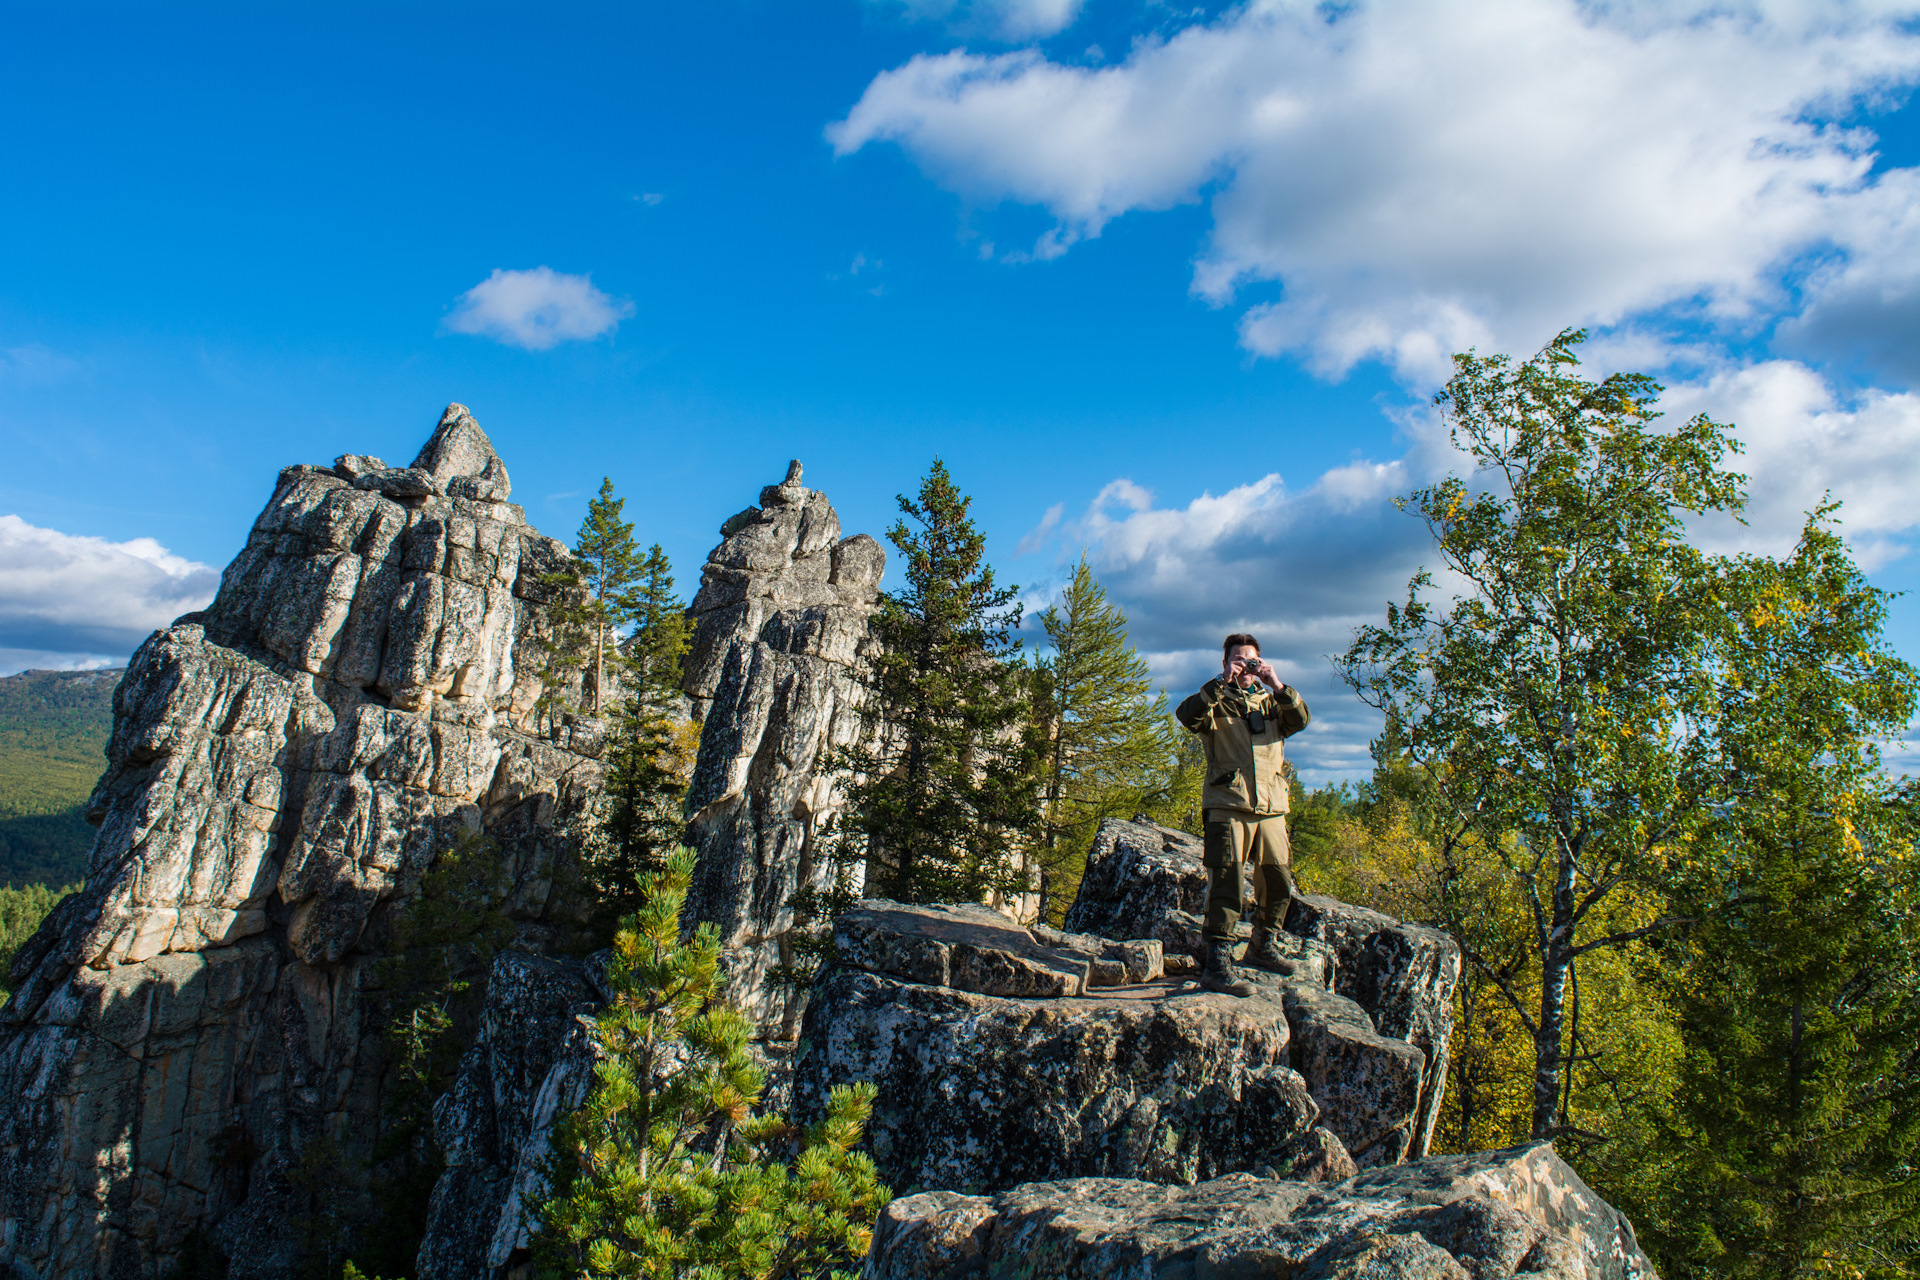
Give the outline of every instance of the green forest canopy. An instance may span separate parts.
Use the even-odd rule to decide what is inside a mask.
[[[0,884],[19,887],[31,884],[61,885],[81,880],[94,831],[81,816],[81,808],[104,769],[104,749],[112,727],[112,696],[123,670],[96,671],[30,671],[0,679]]]

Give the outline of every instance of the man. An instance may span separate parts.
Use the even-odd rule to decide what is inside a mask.
[[[1242,997],[1251,995],[1254,986],[1236,973],[1231,950],[1242,907],[1242,866],[1254,867],[1257,910],[1244,963],[1278,973],[1291,975],[1295,967],[1274,945],[1294,892],[1285,817],[1290,805],[1289,783],[1283,771],[1283,740],[1308,726],[1309,711],[1299,693],[1279,680],[1252,635],[1237,632],[1224,640],[1222,674],[1180,704],[1175,716],[1188,730],[1203,735],[1207,763],[1202,802],[1207,895],[1201,984],[1208,989]]]

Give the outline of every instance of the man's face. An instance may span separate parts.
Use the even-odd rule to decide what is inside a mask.
[[[1239,687],[1246,688],[1258,682],[1258,677],[1254,674],[1261,662],[1258,650],[1253,645],[1235,645],[1227,654],[1228,667],[1235,672],[1235,682]]]

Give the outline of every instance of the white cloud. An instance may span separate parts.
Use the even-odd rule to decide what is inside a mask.
[[[1304,490],[1290,490],[1276,474],[1174,507],[1156,507],[1153,494],[1127,479],[1112,481],[1076,519],[1044,518],[1021,548],[1030,552],[1050,536],[1075,553],[1081,548],[1131,622],[1131,638],[1177,698],[1217,670],[1219,640],[1230,631],[1252,631],[1286,679],[1302,688],[1315,713],[1314,725],[1289,748],[1309,783],[1363,774],[1370,768],[1367,746],[1380,723],[1338,680],[1326,658],[1345,650],[1356,626],[1382,621],[1387,603],[1404,599],[1407,581],[1421,565],[1438,570],[1438,560],[1422,524],[1392,507],[1392,498],[1468,464],[1446,441],[1443,423],[1428,411],[1401,415],[1410,446],[1399,460],[1354,462],[1328,470]],[[1672,426],[1700,411],[1732,424],[1747,452],[1728,461],[1749,476],[1748,525],[1722,520],[1703,521],[1696,535],[1711,549],[1781,555],[1790,550],[1808,511],[1828,492],[1842,501],[1841,526],[1862,566],[1873,569],[1906,552],[1920,520],[1920,395],[1871,389],[1848,398],[1803,363],[1775,360],[1740,367],[1726,365],[1668,390],[1660,405]],[[1630,336],[1612,356],[1632,353],[1636,340]]]
[[[1378,730],[1377,720],[1348,694],[1325,657],[1345,650],[1355,626],[1379,620],[1387,600],[1399,598],[1425,551],[1421,526],[1392,509],[1388,497],[1408,485],[1409,463],[1356,464],[1332,470],[1304,491],[1292,492],[1276,474],[1216,494],[1204,493],[1182,507],[1158,508],[1151,492],[1124,478],[1108,484],[1079,518],[1057,524],[1061,544],[1086,551],[1091,566],[1130,619],[1130,637],[1177,700],[1218,670],[1220,638],[1234,630],[1254,632],[1284,679],[1301,687],[1315,713],[1314,727],[1291,747],[1297,764],[1311,782],[1366,772],[1368,742]]]
[[[1728,463],[1749,476],[1745,528],[1728,519],[1703,522],[1703,541],[1716,548],[1780,555],[1791,549],[1808,513],[1828,493],[1841,501],[1840,526],[1862,567],[1871,571],[1907,553],[1907,538],[1920,524],[1920,506],[1913,497],[1920,489],[1920,395],[1869,389],[1848,400],[1809,367],[1794,361],[1776,360],[1716,372],[1701,380],[1670,387],[1660,405],[1672,419],[1685,419],[1699,412],[1732,424],[1745,452]]]
[[[879,7],[899,10],[908,21],[937,21],[957,34],[983,36],[1003,41],[1014,42],[1047,37],[1064,30],[1076,20],[1085,0],[868,0]]]
[[[1808,303],[1804,312],[1781,327],[1787,347],[1847,362],[1860,362],[1911,387],[1920,386],[1920,169],[1893,170],[1845,207],[1846,223],[1839,237],[1845,249],[1814,272],[1806,285]]]
[[[1016,549],[1015,556],[1024,556],[1041,548],[1063,518],[1065,508],[1063,503],[1054,503],[1043,515],[1041,519],[1021,540]]]
[[[213,597],[220,577],[215,569],[172,554],[151,537],[119,542],[38,528],[11,514],[0,516],[0,649],[34,651],[42,660],[64,655],[63,661],[37,661],[34,665],[62,666],[95,665],[90,658],[122,662],[152,631],[169,625],[178,615],[204,607]]]
[[[1809,342],[1872,314],[1904,324],[1888,340],[1911,361],[1920,344],[1914,299],[1915,171],[1871,177],[1871,135],[1806,122],[1920,77],[1914,4],[1577,4],[1569,0],[1379,0],[1332,8],[1302,0],[1254,0],[1218,18],[1136,46],[1123,64],[1095,68],[1052,62],[1033,51],[923,55],[878,76],[828,137],[841,155],[879,141],[896,141],[934,178],[974,202],[1042,205],[1057,221],[1031,252],[1053,257],[1123,214],[1211,198],[1214,229],[1193,275],[1195,292],[1224,305],[1249,283],[1280,282],[1282,294],[1243,313],[1240,340],[1257,354],[1295,353],[1329,376],[1376,357],[1419,384],[1444,378],[1450,353],[1470,346],[1529,353],[1567,323],[1610,324],[1678,303],[1719,326],[1754,326],[1793,306],[1782,273],[1807,255],[1828,255],[1832,264],[1810,282]]]
[[[635,314],[632,302],[613,298],[593,286],[589,276],[563,274],[542,266],[529,270],[494,270],[488,278],[462,295],[442,326],[448,331],[477,335],[530,350],[547,350],[565,341],[591,339],[614,330],[621,320]]]

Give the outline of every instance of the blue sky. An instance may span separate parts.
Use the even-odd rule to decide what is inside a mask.
[[[1040,601],[1083,547],[1131,614],[1139,644],[1176,687],[1213,665],[1218,632],[1252,625],[1314,700],[1323,727],[1298,746],[1311,778],[1362,770],[1369,720],[1335,688],[1322,657],[1383,606],[1422,557],[1413,528],[1386,500],[1453,463],[1424,409],[1452,349],[1532,351],[1565,324],[1593,325],[1595,369],[1648,368],[1671,384],[1673,410],[1733,419],[1749,443],[1756,502],[1751,529],[1703,531],[1721,545],[1777,550],[1824,486],[1843,498],[1857,549],[1883,586],[1911,587],[1920,449],[1920,133],[1910,91],[1920,73],[1916,5],[1249,4],[1176,9],[1135,0],[842,0],[778,4],[712,0],[698,5],[5,5],[0,97],[10,123],[0,218],[0,670],[121,660],[148,629],[201,602],[285,466],[358,451],[407,462],[448,401],[468,403],[506,460],[533,524],[568,539],[601,475],[612,475],[643,538],[664,543],[689,594],[718,525],[799,456],[852,531],[881,532],[936,452],[969,492],[1001,573]],[[1920,658],[1920,613],[1901,603],[1895,641]]]

